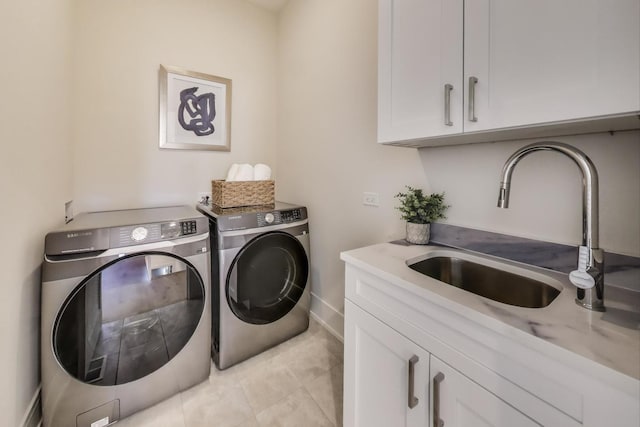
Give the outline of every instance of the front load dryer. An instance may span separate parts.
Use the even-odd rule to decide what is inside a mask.
[[[215,206],[199,205],[198,209],[210,217],[212,269],[212,329],[213,337],[212,357],[218,369],[225,369],[278,344],[308,329],[310,304],[309,229],[306,207],[277,202],[270,206],[231,208],[222,209]]]
[[[211,343],[209,234],[207,219],[190,207],[166,207],[81,214],[64,227],[47,235],[45,241],[45,256],[43,265],[41,335],[42,405],[44,427],[92,427],[109,425],[207,379],[210,372],[210,347]]]

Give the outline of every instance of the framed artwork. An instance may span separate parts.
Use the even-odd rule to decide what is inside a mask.
[[[186,70],[181,68],[160,65],[159,133],[159,148],[173,149],[209,150],[230,151],[231,107],[232,81],[225,78]]]

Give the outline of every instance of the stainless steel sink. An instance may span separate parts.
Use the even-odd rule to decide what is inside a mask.
[[[411,269],[445,283],[487,298],[492,300],[511,305],[530,308],[540,308],[548,306],[559,294],[560,290],[541,281],[460,258],[449,256],[435,256],[408,265]]]

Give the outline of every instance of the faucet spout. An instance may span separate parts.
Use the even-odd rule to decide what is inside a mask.
[[[557,151],[571,158],[579,168],[582,174],[583,193],[582,202],[583,211],[582,244],[579,251],[578,264],[578,270],[571,273],[570,279],[578,288],[576,302],[588,309],[599,311],[604,311],[603,295],[604,291],[604,252],[599,248],[598,205],[598,176],[596,168],[590,159],[581,151],[567,144],[551,141],[545,141],[525,146],[510,156],[503,166],[497,207],[508,209],[512,174],[517,163],[529,154],[539,151]]]
[[[497,206],[500,208],[505,208],[505,209],[509,207],[510,182],[506,182],[502,181],[500,186],[499,193],[498,202]]]

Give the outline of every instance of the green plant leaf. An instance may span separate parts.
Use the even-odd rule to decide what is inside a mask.
[[[406,185],[406,192],[399,192],[394,196],[400,200],[400,206],[395,206],[401,213],[402,219],[414,223],[423,224],[430,223],[438,219],[446,218],[444,214],[449,205],[444,204],[444,193],[434,193],[426,196],[421,189],[416,189]]]

